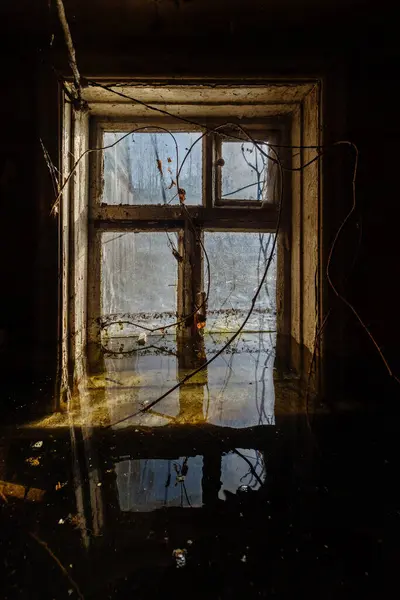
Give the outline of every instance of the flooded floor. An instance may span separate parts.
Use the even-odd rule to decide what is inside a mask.
[[[303,394],[295,378],[279,378],[273,367],[273,339],[261,348],[257,337],[247,333],[231,354],[223,354],[207,370],[146,413],[134,414],[170,387],[193,366],[166,351],[105,355],[103,371],[92,375],[79,403],[73,401],[70,412],[46,415],[2,430],[0,445],[1,558],[0,563],[1,598],[85,599],[141,598],[293,598],[307,594],[314,598],[343,598],[383,596],[383,578],[393,573],[400,557],[396,533],[400,519],[400,508],[395,495],[396,458],[385,437],[383,416],[345,409],[334,413],[321,406],[309,417]],[[206,343],[205,354],[213,352],[211,339]]]

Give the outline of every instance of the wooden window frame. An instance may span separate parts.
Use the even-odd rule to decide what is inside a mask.
[[[101,340],[101,234],[107,231],[179,231],[179,250],[185,259],[178,267],[177,307],[177,320],[181,320],[184,315],[192,315],[204,290],[203,279],[203,254],[201,241],[205,231],[248,232],[274,233],[277,227],[279,207],[279,198],[274,202],[261,203],[252,201],[219,202],[220,186],[219,168],[215,164],[221,144],[218,134],[208,134],[202,138],[203,176],[203,205],[176,205],[110,205],[102,202],[104,180],[103,173],[103,152],[92,153],[90,164],[89,233],[88,314],[88,345],[98,345]],[[90,147],[102,147],[104,131],[132,131],[138,127],[162,127],[172,131],[204,131],[204,129],[170,122],[166,119],[145,119],[135,122],[130,119],[104,119],[92,117],[90,127]],[[285,139],[287,128],[281,119],[240,120],[240,124],[260,139],[260,134],[276,143]],[[190,318],[176,329],[183,336],[191,336],[193,323]],[[205,125],[211,127],[221,126],[221,121],[204,120]],[[281,268],[283,261],[278,259],[278,277],[285,277],[285,270]],[[278,239],[278,256],[280,252],[281,243]],[[281,222],[282,228],[285,229],[285,223]],[[279,317],[277,323],[279,330]]]
[[[99,288],[96,273],[100,273],[99,254],[93,251],[100,230],[154,229],[154,224],[183,224],[185,217],[180,206],[171,206],[168,212],[163,207],[126,206],[103,206],[98,202],[100,182],[98,165],[102,154],[93,150],[102,145],[97,136],[99,123],[115,131],[133,120],[166,126],[170,114],[175,125],[185,119],[207,126],[219,126],[221,122],[237,123],[247,129],[258,122],[265,129],[276,129],[281,137],[279,155],[284,165],[282,208],[277,248],[277,328],[276,365],[278,369],[290,369],[307,378],[310,362],[315,357],[316,371],[315,386],[323,390],[325,374],[323,361],[327,340],[325,329],[315,353],[315,332],[322,324],[330,289],[326,281],[326,262],[331,239],[330,204],[331,187],[326,184],[332,173],[323,156],[316,160],[316,147],[325,145],[324,115],[332,93],[330,79],[314,73],[296,79],[276,77],[236,78],[196,78],[186,79],[145,77],[113,80],[103,79],[104,87],[90,86],[84,88],[83,95],[89,111],[75,111],[61,91],[60,171],[68,181],[60,198],[60,263],[59,312],[62,323],[59,334],[61,372],[70,378],[71,385],[85,393],[86,376],[93,372],[92,365],[98,360],[97,372],[101,372],[103,355],[101,347],[90,342],[99,340],[99,327],[93,318],[93,291]],[[215,184],[211,180],[205,194],[206,206],[188,206],[188,210],[200,226],[211,231],[276,231],[277,205],[260,208],[214,206]],[[122,87],[125,97],[113,93]]]

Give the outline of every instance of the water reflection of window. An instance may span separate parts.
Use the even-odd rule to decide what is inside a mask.
[[[237,450],[223,456],[221,462],[221,488],[219,492],[219,497],[222,501],[226,499],[224,489],[231,493],[235,494],[240,486],[246,485],[255,491],[265,482],[266,474],[264,459],[262,454],[259,450],[251,449],[235,449]]]
[[[115,469],[117,477],[117,482],[120,510],[125,511],[148,512],[165,507],[198,507],[202,505],[202,490],[201,486],[203,466],[203,458],[199,456],[187,458],[187,472],[182,483],[178,478],[185,461],[184,457],[169,460],[152,458],[135,460],[125,460],[116,464]]]

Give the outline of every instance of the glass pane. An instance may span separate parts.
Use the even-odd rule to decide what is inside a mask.
[[[271,251],[275,234],[263,233],[211,232],[205,232],[205,247],[209,258],[211,269],[211,279],[210,296],[208,302],[207,331],[236,331],[243,321],[247,314],[266,267]],[[275,329],[276,317],[276,250],[265,281],[252,313],[244,331],[269,331]]]
[[[176,318],[177,262],[171,251],[169,240],[176,247],[176,233],[156,232],[108,232],[102,234],[101,287],[101,311],[104,322],[111,322],[116,324],[107,327],[108,335],[118,337],[133,333],[144,331],[136,326],[132,327],[122,321],[131,321],[148,328],[152,328],[174,322]]]
[[[156,133],[139,133],[129,134],[118,132],[104,132],[104,147],[121,140],[112,147],[104,150],[104,178],[103,203],[109,204],[150,205],[179,203],[177,192],[177,175],[184,159],[188,155],[179,174],[179,187],[186,190],[186,204],[202,204],[202,149],[201,132],[173,132],[178,148],[178,157],[173,137],[168,132]]]
[[[250,142],[222,142],[222,157],[224,161],[224,165],[222,168],[222,199],[237,199],[266,201],[268,159]],[[268,149],[267,143],[260,143],[259,145],[266,153]]]

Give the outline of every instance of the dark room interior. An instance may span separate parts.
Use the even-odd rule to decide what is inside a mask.
[[[0,239],[0,597],[53,599],[186,598],[223,600],[241,598],[325,598],[390,597],[399,563],[400,496],[397,490],[400,380],[397,226],[400,216],[396,187],[399,122],[395,116],[400,52],[398,26],[391,3],[362,0],[97,0],[1,0],[0,23],[4,78],[0,96],[4,127],[0,145],[0,198],[3,227]]]

